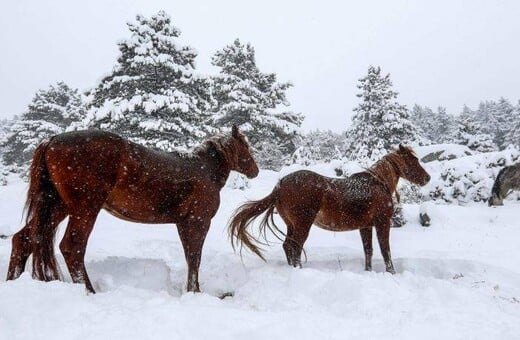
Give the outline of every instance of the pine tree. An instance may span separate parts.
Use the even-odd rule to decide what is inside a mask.
[[[256,64],[254,48],[249,44],[242,44],[237,38],[233,43],[216,52],[212,60],[212,64],[220,68],[218,75],[213,78],[213,94],[216,104],[212,110],[215,114],[215,125],[221,129],[226,129],[234,123],[247,133],[257,160],[261,166],[273,169],[279,168],[294,153],[299,133],[299,128],[303,119],[302,114],[277,109],[281,105],[289,106],[286,96],[286,90],[293,85],[289,83],[278,83],[274,73],[261,73]]]
[[[464,106],[463,111],[456,119],[457,127],[453,142],[459,144],[468,146],[472,150],[479,152],[490,152],[498,149],[493,140],[492,136],[483,132],[475,118],[475,117],[471,110],[466,106]]]
[[[495,136],[495,143],[502,149],[507,148],[506,137],[511,127],[515,125],[516,121],[514,118],[514,114],[515,110],[513,105],[509,101],[502,96],[497,103],[495,109],[494,114],[495,112],[496,125],[494,126]]]
[[[495,144],[501,149],[507,147],[508,143],[506,139],[509,132],[516,123],[514,106],[506,99],[501,97],[498,102],[492,101],[484,101],[480,103],[478,108],[475,112],[476,120],[479,124],[483,132],[491,135]]]
[[[437,122],[437,126],[436,137],[435,142],[440,143],[449,143],[453,142],[456,133],[457,127],[455,116],[448,114],[445,107],[439,106],[435,115]]]
[[[37,146],[42,140],[51,136],[65,131],[72,125],[83,119],[85,114],[81,96],[77,89],[73,89],[61,81],[55,85],[51,85],[47,90],[39,90],[35,95],[28,107],[28,110],[12,123],[3,144],[4,148],[3,158],[6,165],[13,166],[15,170],[24,171],[28,166],[32,158],[32,154]]]
[[[514,146],[520,149],[520,101],[519,101],[511,114],[511,124],[508,130],[504,136],[504,140],[503,145],[505,147]]]
[[[417,126],[420,131],[421,135],[426,139],[430,141],[436,141],[438,136],[437,135],[437,130],[438,123],[437,118],[435,114],[431,108],[425,106],[423,107],[415,103],[410,115],[410,120]]]
[[[120,55],[112,72],[102,80],[89,95],[89,125],[116,132],[133,140],[148,146],[169,150],[176,148],[188,148],[197,143],[212,130],[207,123],[209,118],[210,97],[209,80],[195,74],[195,58],[198,54],[193,48],[181,45],[178,40],[181,31],[172,25],[171,19],[163,10],[149,18],[137,14],[135,22],[128,23],[130,37],[118,43]]]
[[[352,125],[347,133],[349,140],[347,151],[347,156],[357,160],[366,165],[380,158],[400,144],[423,143],[424,139],[420,136],[420,132],[409,119],[410,114],[406,107],[397,102],[398,93],[392,90],[392,85],[389,74],[382,76],[380,67],[369,66],[367,75],[359,80],[358,88],[363,91],[356,96],[361,98],[361,102],[354,110],[355,114],[352,119]]]

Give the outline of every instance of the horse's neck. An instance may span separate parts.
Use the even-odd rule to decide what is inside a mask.
[[[231,170],[225,159],[220,155],[208,149],[198,153],[197,156],[201,159],[211,178],[211,180],[221,187],[224,186],[229,176]]]
[[[394,165],[387,159],[383,158],[375,164],[368,171],[379,180],[390,192],[392,194],[395,192],[399,178],[398,169],[396,169]]]

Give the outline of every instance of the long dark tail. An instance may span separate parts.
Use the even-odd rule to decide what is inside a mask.
[[[240,247],[240,252],[244,245],[265,261],[265,259],[260,248],[261,245],[268,245],[266,234],[268,228],[277,238],[281,239],[279,234],[285,235],[275,224],[273,219],[274,211],[278,198],[279,189],[277,185],[274,190],[267,196],[261,200],[248,202],[239,207],[234,213],[231,218],[228,229],[233,249],[236,250],[236,247]],[[252,235],[248,228],[256,218],[264,213],[266,213],[260,224],[260,232],[258,237]]]
[[[40,280],[48,281],[55,280],[60,278],[60,274],[54,254],[54,239],[57,228],[51,226],[52,216],[55,207],[61,200],[57,191],[50,179],[45,158],[45,154],[49,141],[40,144],[35,151],[32,164],[30,170],[30,182],[25,206],[26,218],[26,223],[30,225],[30,236],[33,252],[33,277]]]

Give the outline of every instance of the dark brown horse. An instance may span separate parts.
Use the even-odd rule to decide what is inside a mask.
[[[60,279],[60,274],[54,254],[54,237],[58,224],[68,216],[69,220],[60,248],[74,283],[84,283],[88,291],[95,292],[85,269],[84,258],[88,239],[100,210],[104,209],[115,216],[128,221],[144,223],[175,223],[183,246],[188,267],[187,291],[199,291],[198,273],[203,245],[212,218],[216,213],[220,203],[219,193],[232,169],[252,178],[257,176],[258,168],[253,158],[246,139],[234,125],[230,136],[215,136],[194,150],[191,154],[169,153],[151,150],[126,140],[114,134],[100,131],[85,131],[60,134],[39,145],[35,152],[30,174],[30,183],[26,205],[27,213],[26,226],[13,236],[12,249],[7,279],[16,279],[23,272],[28,256],[33,254],[33,277],[46,281]]]
[[[513,165],[504,167],[498,174],[496,179],[492,188],[492,192],[491,196],[488,200],[488,206],[494,206],[503,205],[503,200],[512,192],[516,190],[520,190],[520,163],[518,163]]]
[[[392,215],[394,211],[392,197],[400,177],[404,178],[416,184],[424,185],[429,181],[430,177],[420,164],[411,148],[400,146],[398,150],[388,154],[366,171],[354,174],[346,179],[328,178],[310,171],[297,171],[282,178],[271,193],[261,200],[248,202],[238,208],[231,220],[229,230],[233,247],[245,245],[260,257],[264,258],[258,246],[267,243],[265,235],[267,229],[276,234],[279,230],[274,223],[273,216],[275,207],[288,228],[283,246],[289,265],[301,266],[301,253],[312,224],[331,231],[348,231],[356,229],[360,230],[365,256],[365,270],[371,270],[372,246],[372,226],[375,226],[382,255],[388,272],[395,273],[390,253],[389,236]],[[247,229],[255,218],[267,211],[260,224],[260,234],[264,236],[265,242],[254,237]]]

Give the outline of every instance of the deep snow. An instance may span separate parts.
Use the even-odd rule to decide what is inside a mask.
[[[391,230],[391,248],[397,275],[384,274],[384,266],[374,237],[374,272],[364,272],[362,246],[358,232],[335,233],[313,228],[306,246],[308,261],[301,270],[287,266],[279,241],[266,250],[267,264],[246,251],[242,257],[233,253],[227,237],[226,223],[233,209],[246,199],[256,199],[268,194],[281,174],[262,170],[260,176],[250,182],[246,190],[223,188],[221,207],[213,222],[205,244],[200,275],[202,294],[185,293],[186,267],[181,245],[174,227],[167,225],[141,225],[124,222],[104,213],[100,215],[87,249],[87,269],[99,294],[87,295],[83,286],[64,282],[43,283],[32,280],[29,271],[16,281],[0,283],[0,339],[330,339],[520,339],[520,248],[519,202],[509,200],[503,207],[489,208],[483,203],[462,206],[428,204],[432,225],[428,228],[421,227],[418,219],[419,205],[405,205],[403,209],[408,222],[403,228]],[[15,232],[19,227],[26,187],[25,183],[11,179],[10,185],[0,188],[0,233]],[[10,250],[10,240],[0,240],[0,277],[5,278]],[[233,292],[235,296],[222,300],[216,297],[226,292]],[[61,268],[66,273],[63,258],[57,253]]]

